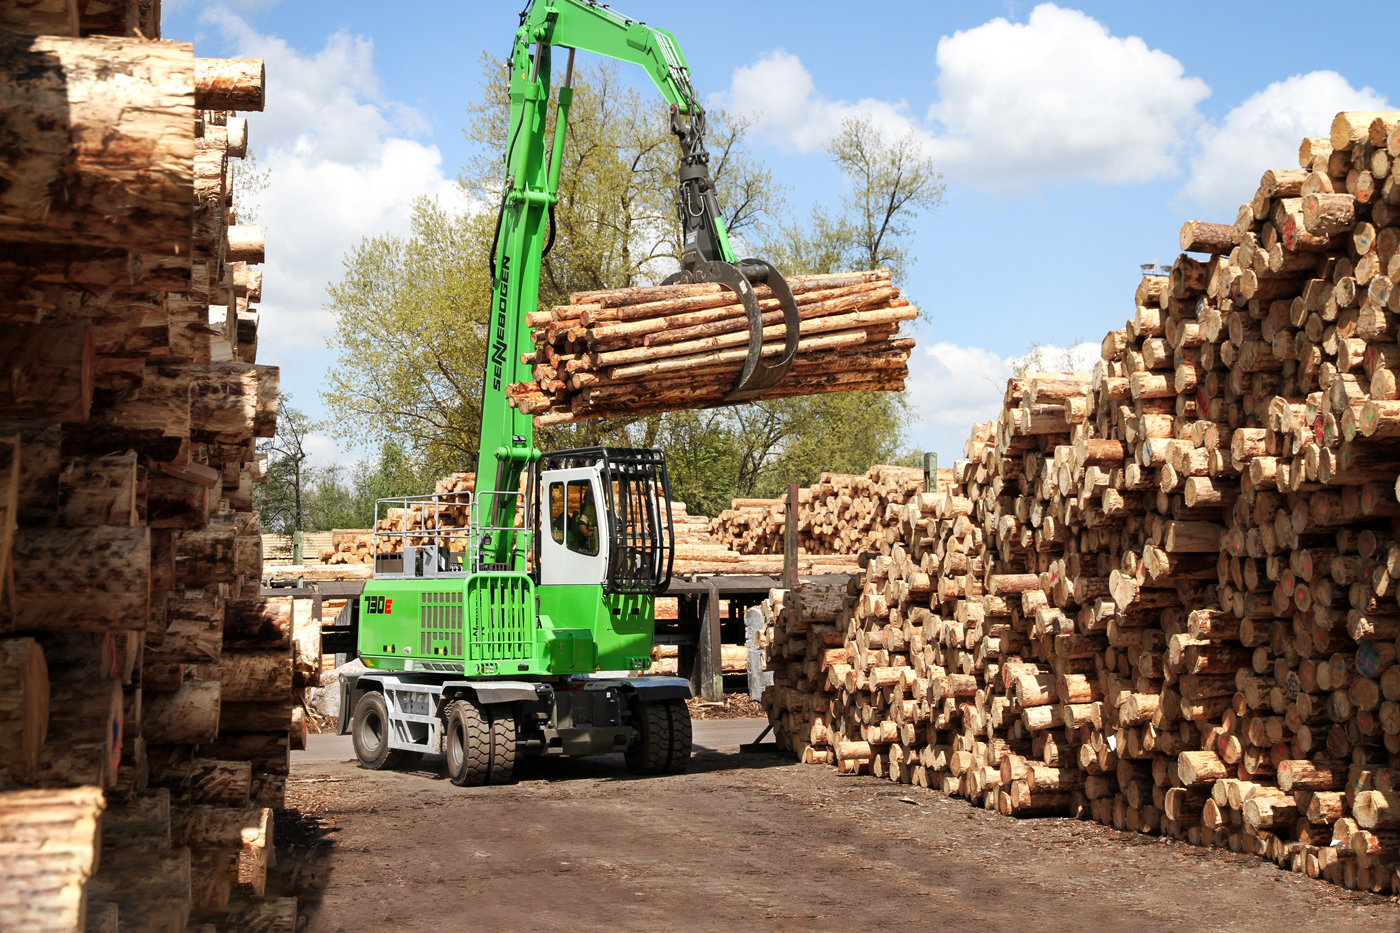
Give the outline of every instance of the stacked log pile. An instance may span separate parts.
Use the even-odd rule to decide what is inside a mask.
[[[337,529],[332,532],[332,546],[321,553],[322,562],[326,564],[373,564],[373,530],[359,530]]]
[[[1172,274],[1140,282],[1133,319],[1103,340],[1102,359],[1092,374],[1030,374],[1011,380],[998,420],[975,429],[949,486],[905,506],[898,540],[840,593],[774,593],[763,639],[776,682],[764,699],[781,740],[810,760],[939,789],[1010,816],[1069,815],[1267,857],[1290,869],[1366,891],[1399,892],[1400,668],[1397,664],[1400,488],[1400,355],[1396,351],[1400,266],[1400,190],[1389,168],[1400,152],[1400,114],[1338,114],[1330,137],[1304,140],[1298,169],[1270,170],[1233,224],[1187,223]]]
[[[510,386],[511,403],[548,425],[619,415],[628,416],[721,405],[744,365],[750,343],[748,318],[732,292],[716,283],[599,290],[573,294],[569,304],[528,315],[535,349],[521,358],[532,368],[533,381]],[[913,340],[897,336],[900,323],[915,319],[917,312],[892,284],[888,268],[867,272],[792,277],[788,280],[800,318],[800,339],[791,369],[779,384],[761,394],[763,399],[855,390],[902,391]],[[786,332],[778,302],[767,285],[755,287],[764,328],[762,359],[781,356]]]
[[[261,898],[271,843],[271,808],[282,805],[293,697],[293,641],[271,633],[285,614],[285,602],[260,598],[261,543],[250,491],[262,474],[252,446],[276,427],[278,372],[255,361],[262,230],[238,223],[229,183],[229,160],[246,152],[246,123],[233,111],[262,109],[262,62],[196,59],[189,44],[159,41],[159,5],[79,3],[12,4],[0,17],[0,107],[4,110],[7,158],[0,167],[0,319],[4,324],[4,389],[0,391],[0,718],[0,777],[23,790],[0,794],[0,836],[31,848],[5,847],[5,922],[28,909],[23,929],[72,931],[86,914],[89,930],[181,929],[192,919],[231,929],[253,914],[295,925],[295,900]]]
[[[901,508],[924,489],[924,477],[922,469],[888,465],[875,465],[863,475],[824,473],[815,485],[799,489],[798,512],[798,553],[806,555],[856,555],[867,552],[888,554],[895,539]],[[786,499],[733,499],[731,508],[721,512],[712,525],[713,536],[731,549],[745,555],[780,555],[784,549]]]

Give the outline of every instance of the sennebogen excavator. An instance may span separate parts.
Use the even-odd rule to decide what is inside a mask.
[[[666,459],[661,450],[600,447],[543,454],[533,446],[532,419],[507,403],[507,387],[531,378],[520,351],[532,347],[525,315],[537,307],[542,258],[554,244],[554,214],[566,136],[576,49],[641,65],[666,99],[680,152],[677,197],[683,249],[679,269],[666,282],[716,282],[732,290],[748,314],[749,356],[725,400],[742,403],[783,379],[796,350],[799,317],[790,290],[779,271],[761,260],[735,260],[709,172],[704,111],[692,87],[688,65],[673,36],[590,0],[535,0],[521,15],[510,60],[510,109],[504,177],[491,262],[493,284],[475,489],[469,498],[467,526],[448,529],[436,518],[463,503],[463,493],[379,500],[377,519],[391,508],[421,512],[428,536],[376,520],[374,576],[350,607],[357,652],[367,671],[341,680],[341,734],[351,733],[357,758],[366,768],[393,768],[415,753],[444,754],[450,779],[459,786],[509,782],[520,754],[551,756],[623,752],[629,769],[642,774],[681,773],[691,757],[690,686],[684,678],[627,674],[651,666],[655,599],[670,583],[674,542]],[[760,359],[762,323],[753,285],[763,282],[780,302],[786,329],[783,353],[771,361]],[[552,63],[560,50],[568,51],[563,83],[556,89],[553,139],[547,139]]]

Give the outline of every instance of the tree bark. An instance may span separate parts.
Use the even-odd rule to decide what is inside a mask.
[[[134,252],[179,255],[188,253],[191,231],[190,191],[194,150],[194,60],[190,44],[103,38],[27,37],[0,33],[0,112],[8,114],[7,135],[13,155],[0,171],[0,213],[9,221],[0,226],[0,239],[10,242],[50,242],[115,247]]]
[[[223,684],[223,697],[230,702],[244,702],[267,701],[290,694],[293,687],[293,661],[290,655],[282,651],[232,652],[225,651],[217,667],[217,677]]]
[[[256,598],[229,599],[225,602],[224,629],[224,647],[232,649],[284,650],[291,647],[293,600],[289,597],[260,597]]]
[[[14,779],[23,781],[37,768],[40,750],[45,740],[49,723],[50,691],[48,668],[43,650],[31,637],[0,639],[0,760],[7,764]]]
[[[146,528],[100,527],[55,530],[21,529],[16,534],[12,555],[15,587],[13,615],[5,608],[13,630],[82,631],[127,631],[145,629],[149,611],[150,585],[150,530]]]
[[[80,458],[66,461],[58,478],[60,521],[68,527],[110,526],[134,526],[138,521],[137,455],[133,451],[94,458]]]

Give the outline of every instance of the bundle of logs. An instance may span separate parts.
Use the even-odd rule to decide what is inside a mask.
[[[887,554],[895,541],[899,515],[904,505],[924,487],[924,477],[922,469],[878,464],[862,475],[823,473],[818,483],[798,491],[798,553],[808,555],[857,555],[867,552]],[[720,542],[744,555],[783,554],[787,499],[734,499],[730,509],[722,511],[712,525],[713,535]]]
[[[1298,169],[1270,170],[1233,224],[1187,223],[1172,274],[1141,281],[1132,320],[1106,337],[1093,374],[1042,373],[1011,379],[998,420],[976,427],[950,482],[907,503],[897,541],[844,585],[805,585],[769,596],[763,642],[776,681],[763,700],[780,739],[807,760],[939,789],[1010,816],[1068,815],[1270,858],[1284,867],[1360,890],[1400,892],[1400,608],[1397,476],[1400,472],[1400,290],[1400,190],[1390,166],[1400,154],[1400,113],[1343,113],[1328,137],[1304,140]]]
[[[745,363],[750,344],[749,321],[733,292],[715,283],[599,290],[571,295],[571,303],[527,316],[536,348],[521,359],[532,368],[533,381],[510,386],[511,403],[546,425],[619,415],[629,416],[721,405]],[[917,312],[892,284],[888,268],[868,272],[790,277],[789,282],[801,323],[796,355],[787,376],[760,396],[765,399],[857,390],[902,391],[913,339],[898,337],[899,324],[916,318]],[[763,327],[761,358],[770,361],[783,353],[786,330],[778,301],[766,284],[756,286]]]
[[[7,156],[0,160],[0,362],[0,789],[0,927],[23,930],[180,930],[193,920],[203,929],[295,929],[296,900],[264,897],[273,809],[282,805],[298,674],[320,651],[311,635],[296,658],[290,602],[260,597],[261,545],[251,486],[265,476],[253,444],[273,433],[277,414],[278,370],[255,363],[260,290],[261,228],[236,223],[228,162],[246,153],[247,126],[233,111],[263,109],[262,61],[196,59],[189,44],[160,41],[159,3],[10,3],[0,15],[0,98]]]

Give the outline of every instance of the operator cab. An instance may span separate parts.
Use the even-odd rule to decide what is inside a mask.
[[[665,460],[662,451],[621,448],[589,448],[545,454],[539,462],[537,496],[539,512],[536,556],[540,585],[602,584],[608,593],[653,595],[665,590],[671,575],[674,539]]]

